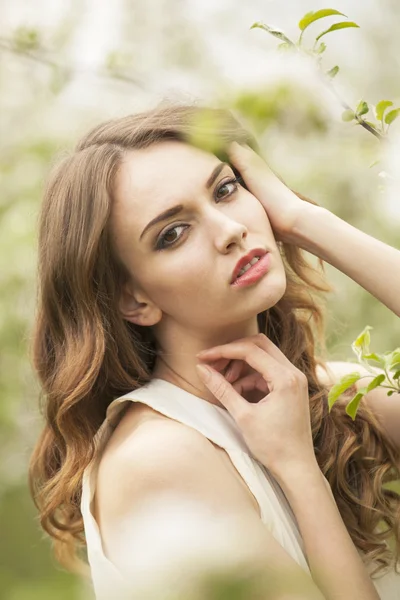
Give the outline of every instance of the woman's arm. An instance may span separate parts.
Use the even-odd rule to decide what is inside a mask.
[[[376,239],[354,227],[325,208],[305,203],[304,210],[300,211],[297,221],[292,232],[293,242],[302,248],[319,257],[347,275],[400,317],[400,251]]]
[[[305,551],[313,578],[326,599],[350,598],[354,600],[379,600],[379,596],[372,582],[342,519],[333,496],[328,487],[316,462],[309,465],[304,464],[292,465],[279,474],[278,481],[290,504],[295,514],[305,547]]]

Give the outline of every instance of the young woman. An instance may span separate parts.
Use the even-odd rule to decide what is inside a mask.
[[[400,316],[400,283],[392,275],[400,270],[400,252],[351,226],[323,208],[291,191],[269,170],[254,139],[228,112],[194,106],[165,106],[105,123],[92,130],[57,168],[48,185],[41,211],[39,230],[39,300],[31,354],[43,389],[45,425],[30,462],[30,484],[44,530],[52,536],[57,560],[72,569],[80,563],[79,550],[85,549],[97,598],[117,597],[136,565],[120,558],[120,548],[136,548],[127,526],[137,513],[138,506],[166,490],[202,503],[218,518],[225,514],[238,514],[247,531],[255,533],[258,561],[268,569],[286,568],[305,585],[303,598],[392,599],[399,597],[400,496],[382,485],[400,478],[400,401],[381,388],[367,394],[353,423],[339,402],[328,413],[327,394],[336,372],[324,363],[324,311],[316,295],[333,290],[305,259],[302,248],[337,267]],[[213,367],[208,381],[199,364]]]

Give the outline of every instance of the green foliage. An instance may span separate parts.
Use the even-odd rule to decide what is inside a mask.
[[[293,51],[293,49],[295,46],[286,42],[284,42],[278,45],[278,50],[281,51]]]
[[[354,120],[356,115],[355,115],[354,111],[350,109],[346,109],[342,114],[342,120],[346,122]]]
[[[387,395],[389,396],[396,392],[400,392],[400,348],[381,354],[370,352],[370,332],[373,328],[370,326],[366,326],[353,342],[351,346],[354,353],[356,354],[358,361],[368,368],[374,376],[373,380],[366,387],[360,388],[347,405],[346,412],[354,421],[359,405],[364,395],[373,389],[380,386],[391,389]],[[328,395],[329,412],[335,403],[343,393],[364,376],[357,372],[353,372],[342,377],[341,380],[332,387]],[[385,373],[376,374],[367,361],[375,361]],[[394,373],[392,377],[388,376],[391,371]],[[397,381],[396,385],[393,380]]]
[[[316,48],[314,52],[318,55],[323,54],[321,53],[325,52],[325,51],[327,47],[325,43],[323,42],[321,42],[319,46]]]
[[[326,30],[324,31],[316,37],[316,41],[319,41],[321,37],[329,33],[339,30],[347,28],[360,28],[358,27],[360,26],[353,22],[342,22],[334,24]]]
[[[308,12],[299,20],[298,26],[301,32],[297,43],[292,42],[281,29],[259,22],[254,23],[250,28],[261,28],[272,35],[284,41],[279,47],[279,50],[284,51],[291,50],[302,51],[307,55],[313,57],[319,66],[321,59],[321,55],[326,51],[326,45],[324,42],[318,43],[321,38],[329,33],[350,28],[359,28],[359,25],[352,21],[342,21],[334,24],[316,36],[313,49],[306,49],[302,47],[302,42],[303,34],[310,25],[321,19],[332,16],[343,16],[347,18],[347,15],[336,10],[336,9],[327,8]],[[346,103],[342,102],[345,109],[342,115],[343,121],[349,122],[354,120],[379,139],[383,139],[386,134],[383,123],[383,114],[387,107],[393,105],[393,102],[384,100],[378,103],[375,115],[380,125],[363,119],[362,117],[369,112],[369,107],[367,101],[361,101],[355,110],[351,109]],[[396,109],[389,112],[385,118],[385,123],[389,126],[400,114],[400,109]],[[328,82],[335,78],[339,71],[339,66],[336,65],[324,73]]]
[[[339,71],[339,67],[338,66],[334,66],[333,68],[326,72],[328,73],[326,73],[329,77],[333,78],[337,75]]]
[[[81,583],[77,576],[66,572],[55,565],[48,537],[38,538],[38,527],[36,510],[31,500],[25,492],[25,481],[18,485],[10,486],[2,492],[0,506],[0,520],[3,542],[0,546],[0,598],[20,600],[43,600],[54,598],[61,600],[77,598]]]
[[[126,69],[131,65],[132,61],[131,55],[125,52],[113,51],[106,56],[105,62],[105,67],[107,71],[111,74],[117,74]]]
[[[279,125],[282,131],[287,130],[301,132],[305,134],[311,130],[318,131],[326,131],[327,127],[326,117],[322,107],[306,90],[297,88],[293,89],[287,81],[281,81],[275,87],[252,91],[245,90],[230,101],[230,105],[251,121],[254,127],[259,132],[263,132],[269,125]]]
[[[275,27],[269,26],[261,22],[256,22],[249,28],[251,29],[256,28],[260,28],[266,31],[275,37],[276,37],[284,42],[290,46],[295,46],[295,44],[286,36],[282,30],[278,29]]]
[[[386,114],[385,119],[384,119],[386,124],[390,125],[393,121],[399,117],[400,113],[400,108],[396,108],[398,109],[395,109]]]
[[[312,23],[322,18],[334,15],[347,16],[342,13],[334,9],[320,9],[322,10],[308,12],[299,22],[298,25],[301,31],[303,31]]]
[[[30,28],[22,26],[16,29],[12,37],[12,41],[14,49],[18,52],[26,52],[36,50],[40,47],[40,35],[37,29]]]
[[[382,121],[383,119],[384,114],[387,108],[393,105],[393,101],[383,100],[382,100],[376,105],[375,110],[376,119]]]
[[[368,113],[369,111],[369,107],[367,103],[368,102],[362,101],[361,100],[356,109],[356,115],[360,117],[361,116]]]

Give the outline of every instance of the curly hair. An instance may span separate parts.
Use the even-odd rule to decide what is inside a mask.
[[[56,559],[69,570],[88,573],[84,558],[85,540],[82,516],[80,510],[82,474],[96,453],[95,434],[105,418],[107,408],[113,400],[144,385],[151,380],[156,356],[156,346],[151,327],[139,326],[123,319],[117,305],[119,289],[130,276],[113,248],[109,226],[115,175],[127,150],[145,148],[165,139],[181,141],[209,150],[229,162],[226,150],[232,140],[245,143],[261,154],[256,140],[228,110],[216,108],[162,103],[154,109],[106,122],[95,128],[82,139],[73,153],[62,160],[50,178],[41,207],[38,236],[38,298],[30,350],[31,361],[41,384],[39,403],[44,419],[43,429],[33,450],[29,467],[29,484],[43,530],[51,536]],[[274,306],[257,315],[258,327],[308,379],[310,415],[315,453],[319,466],[329,483],[344,523],[366,564],[376,560],[377,567],[370,576],[392,566],[398,567],[400,550],[400,495],[383,485],[399,478],[399,453],[370,409],[362,402],[354,422],[337,402],[329,413],[327,398],[329,387],[318,382],[316,367],[325,365],[325,309],[323,295],[334,290],[326,281],[323,261],[319,259],[320,271],[307,262],[304,252],[295,245],[277,241],[286,272],[287,286],[284,295]],[[303,201],[316,203],[296,192]]]

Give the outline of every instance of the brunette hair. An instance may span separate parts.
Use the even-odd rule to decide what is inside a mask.
[[[117,305],[119,290],[130,275],[115,253],[111,240],[109,223],[113,197],[114,178],[126,151],[144,148],[163,140],[178,140],[206,149],[227,160],[226,148],[232,140],[247,144],[260,154],[256,140],[229,111],[222,109],[163,103],[152,110],[108,121],[96,127],[81,140],[72,154],[61,161],[50,178],[41,207],[38,237],[38,299],[31,344],[31,359],[41,384],[40,402],[45,424],[32,454],[29,469],[30,490],[39,513],[41,527],[52,537],[56,559],[68,569],[82,572],[85,541],[82,516],[80,510],[82,474],[96,452],[95,434],[105,418],[107,406],[115,399],[151,381],[157,349],[151,328],[136,325],[123,319]],[[323,261],[318,259],[323,274],[309,263],[300,247],[278,242],[287,277],[287,289],[277,304],[257,315],[259,331],[265,333],[308,379],[311,421],[316,459],[330,485],[341,515],[353,541],[367,563],[374,559],[378,566],[371,574],[377,574],[387,567],[398,566],[400,547],[400,497],[395,491],[384,488],[384,484],[400,478],[399,453],[372,412],[362,402],[354,423],[338,403],[328,412],[327,396],[329,388],[317,380],[316,366],[324,367],[326,354],[325,339],[325,308],[321,295],[334,289],[326,282]],[[297,193],[303,201],[317,203]],[[392,540],[392,549],[386,540]]]

